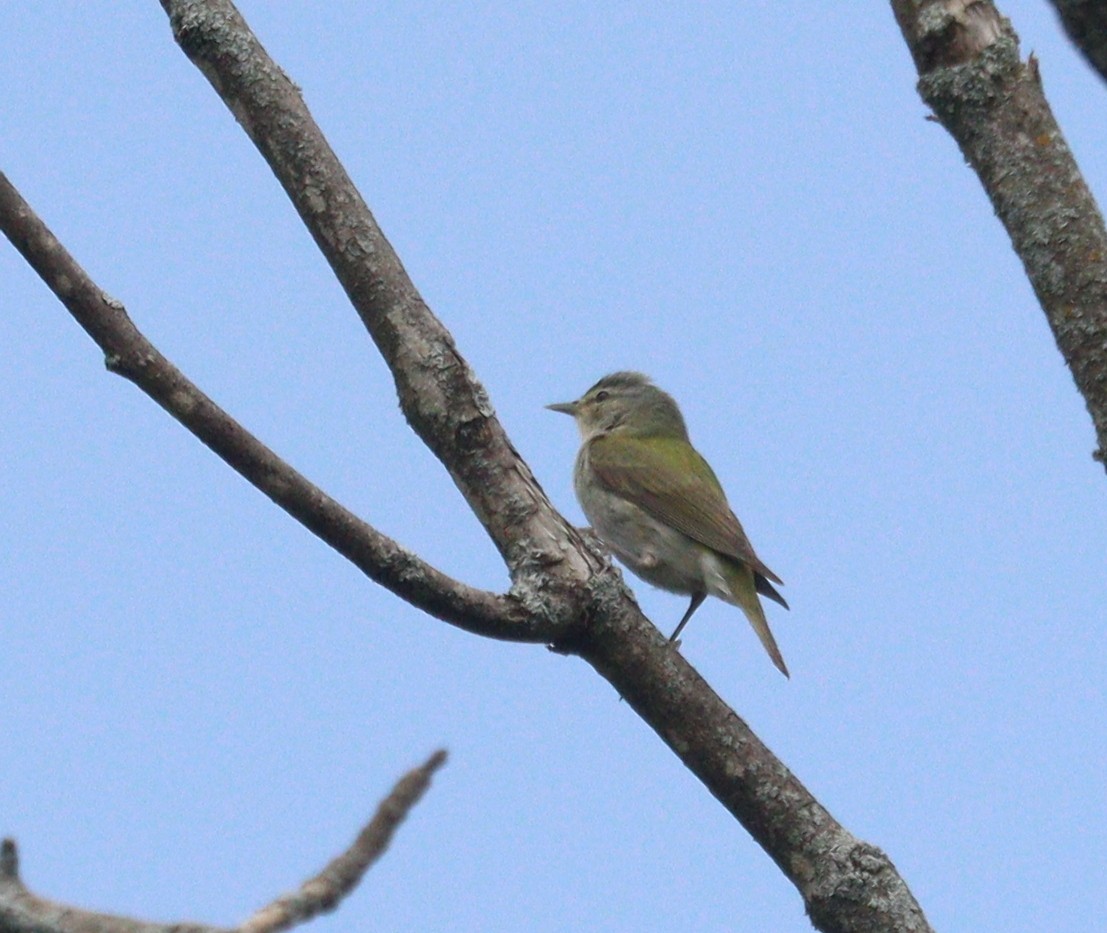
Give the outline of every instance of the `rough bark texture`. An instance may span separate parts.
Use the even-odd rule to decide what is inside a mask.
[[[1107,81],[1107,4],[1100,0],[1051,0],[1070,38],[1085,56],[1091,66]]]
[[[1017,36],[992,3],[975,0],[893,0],[892,6],[919,73],[919,93],[954,139],[979,177],[1024,266],[1059,347],[1092,416],[1098,447],[1093,456],[1103,462],[1107,456],[1107,232],[1101,215],[1045,99],[1036,60],[1020,61]]]
[[[931,930],[921,909],[885,852],[850,835],[679,654],[669,649],[665,636],[636,613],[621,612],[614,606],[597,614],[580,652],[618,691],[765,850],[802,895],[808,915],[817,930],[858,933]]]

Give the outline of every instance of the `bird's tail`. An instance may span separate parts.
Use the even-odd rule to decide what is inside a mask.
[[[728,594],[716,594],[742,609],[774,664],[785,676],[791,677],[769,626],[758,596],[754,571],[747,564],[729,560],[726,575]]]

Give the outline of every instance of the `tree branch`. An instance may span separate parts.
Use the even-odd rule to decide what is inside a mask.
[[[241,926],[229,929],[201,924],[155,923],[77,909],[36,896],[27,889],[19,877],[17,849],[13,840],[5,839],[0,845],[0,933],[274,933],[308,921],[323,912],[333,910],[358,884],[366,871],[386,850],[395,831],[428,788],[433,775],[446,761],[446,752],[439,749],[422,765],[405,774],[397,783],[349,849],[332,860],[321,873],[303,884],[297,892],[283,896],[256,913]]]
[[[1019,57],[1018,39],[1007,19],[987,0],[892,0],[892,8],[918,69],[918,92],[956,141],[978,175],[1025,268],[1058,345],[1091,414],[1099,446],[1093,455],[1107,465],[1107,234],[1102,217],[1044,97],[1036,58],[1023,65]]]
[[[1051,0],[1065,29],[1073,43],[1079,48],[1093,68],[1107,82],[1107,6],[1100,0]]]
[[[671,648],[665,636],[639,614],[613,605],[596,613],[580,654],[605,677],[731,814],[735,816],[798,889],[814,927],[826,933],[925,933],[931,929],[917,902],[885,853],[851,835],[822,805],[681,656]]]
[[[106,367],[132,381],[252,484],[375,581],[431,615],[474,633],[510,640],[550,643],[560,636],[563,628],[526,610],[517,599],[475,589],[445,575],[350,512],[288,465],[206,396],[164,357],[136,328],[121,303],[107,296],[87,275],[15,189],[5,175],[0,172],[0,228],[105,354]]]
[[[551,506],[544,492],[515,451],[494,414],[486,392],[456,348],[451,335],[425,304],[359,193],[309,113],[298,89],[270,58],[230,1],[161,0],[179,46],[210,82],[271,167],[331,267],[393,374],[402,410],[410,425],[449,471],[455,483],[501,553],[516,585],[545,589],[556,582],[547,571],[556,567],[563,582],[584,577],[597,566],[580,547],[564,549],[566,539],[580,544],[572,528]]]
[[[276,933],[311,919],[321,913],[332,911],[358,884],[366,871],[386,850],[396,830],[428,788],[433,775],[446,761],[446,751],[440,750],[432,755],[425,764],[407,773],[395,786],[390,794],[379,806],[375,815],[360,833],[350,848],[334,859],[317,875],[305,882],[296,892],[283,896],[253,915],[238,929],[243,933]]]
[[[886,856],[843,829],[638,610],[617,574],[553,508],[503,432],[482,389],[446,331],[424,304],[362,200],[312,120],[298,92],[256,40],[231,3],[221,0],[161,0],[183,49],[207,77],[263,154],[334,270],[393,373],[405,416],[447,469],[503,555],[514,580],[512,595],[551,632],[558,651],[580,655],[606,678],[762,846],[801,893],[813,922],[823,931],[928,931],[920,908]]]

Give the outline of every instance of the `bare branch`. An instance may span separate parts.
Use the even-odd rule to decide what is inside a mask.
[[[423,764],[404,775],[380,804],[373,818],[361,831],[353,844],[295,892],[281,897],[256,913],[239,927],[231,929],[199,924],[162,924],[80,910],[36,896],[26,889],[19,877],[17,848],[13,840],[5,839],[0,846],[0,933],[274,933],[308,921],[321,913],[333,910],[358,884],[367,870],[387,849],[395,832],[429,787],[432,776],[446,761],[446,751],[438,750]]]
[[[349,849],[330,862],[318,875],[304,883],[298,891],[280,898],[256,913],[239,928],[242,933],[273,933],[307,921],[321,913],[334,910],[340,901],[356,887],[366,871],[386,850],[395,831],[428,788],[433,775],[446,761],[446,751],[438,750],[423,765],[407,773],[396,785]]]
[[[555,569],[559,578],[580,581],[597,565],[587,559],[572,528],[552,508],[547,497],[504,433],[485,391],[457,350],[451,335],[425,304],[359,193],[309,113],[299,91],[265,51],[230,0],[161,0],[180,48],[204,74],[267,161],[323,253],[392,372],[404,414],[414,430],[447,468],[464,497],[502,554],[515,583],[547,588],[556,582],[547,571]]]
[[[671,649],[664,635],[639,615],[613,607],[597,614],[581,654],[609,681],[721,803],[746,828],[800,892],[813,925],[826,933],[892,933],[925,933],[931,929],[915,899],[885,853],[849,834],[681,655]]]
[[[987,0],[892,0],[892,7],[920,74],[919,93],[956,141],[978,175],[1025,268],[1060,349],[1091,414],[1097,437],[1096,459],[1107,462],[1107,234],[1102,217],[1044,97],[1036,59],[1020,62],[1018,40],[1008,20]]]
[[[1073,42],[1103,79],[1107,82],[1107,5],[1100,0],[1051,0],[1066,31]]]
[[[0,228],[103,351],[108,368],[132,381],[252,484],[375,581],[422,610],[466,630],[496,638],[536,642],[554,641],[561,633],[557,627],[527,611],[515,598],[474,589],[445,575],[350,512],[301,475],[235,421],[183,375],[137,330],[121,303],[105,295],[87,275],[0,172]]]

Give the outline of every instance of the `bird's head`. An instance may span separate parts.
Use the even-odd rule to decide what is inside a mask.
[[[584,440],[600,435],[618,432],[639,436],[675,437],[687,440],[687,430],[678,406],[672,397],[657,387],[643,373],[620,371],[603,377],[577,401],[547,405],[548,409],[570,415],[574,418]]]

